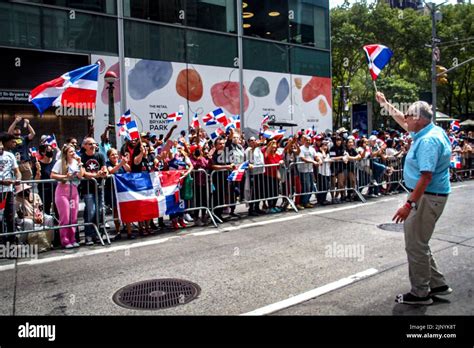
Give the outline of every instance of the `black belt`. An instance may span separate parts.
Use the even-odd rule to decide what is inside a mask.
[[[426,191],[422,194],[432,195],[435,196],[446,197],[450,194],[437,193],[429,192]],[[411,189],[408,190],[411,192],[413,192],[413,190]]]

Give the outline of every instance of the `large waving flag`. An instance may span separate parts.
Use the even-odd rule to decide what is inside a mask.
[[[135,121],[131,121],[131,122],[121,126],[118,132],[118,136],[124,135],[131,140],[139,139],[140,137],[137,126]]]
[[[203,117],[203,121],[205,122],[207,126],[217,124],[217,122],[221,123],[224,127],[226,127],[228,123],[229,123],[225,114],[221,108],[218,108],[213,111],[209,112],[206,116]]]
[[[456,132],[460,131],[460,124],[459,120],[456,120],[452,121],[450,125],[451,131]]]
[[[149,172],[116,174],[113,176],[114,180],[120,220],[125,223],[129,223],[148,220],[166,215],[178,213],[184,211],[184,202],[181,201],[179,194],[179,181],[182,171],[168,171],[166,172]]]
[[[366,52],[369,68],[373,81],[377,79],[381,71],[388,63],[393,55],[393,52],[387,47],[382,45],[376,44],[368,45],[363,47],[364,51]]]
[[[132,119],[130,109],[129,109],[121,116],[118,124],[116,125],[120,127],[132,121]]]
[[[282,137],[286,131],[284,130],[272,130],[268,129],[264,131],[263,134],[264,137],[270,139]]]
[[[170,123],[174,122],[178,122],[182,119],[183,115],[183,113],[181,112],[174,112],[176,113],[169,114],[167,117],[167,122]]]
[[[227,179],[228,181],[239,182],[243,179],[245,172],[248,168],[249,166],[249,162],[247,161],[245,161],[229,175]]]
[[[35,105],[41,114],[52,105],[55,106],[71,106],[77,108],[95,108],[96,97],[98,85],[99,68],[99,64],[93,64],[68,72],[53,80],[44,83],[38,86],[31,91],[29,97],[29,101]]]

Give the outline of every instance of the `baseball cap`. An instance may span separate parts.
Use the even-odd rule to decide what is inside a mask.
[[[378,139],[376,135],[371,135],[368,140],[370,141],[374,141]]]
[[[357,133],[360,131],[357,129],[353,129],[352,132],[352,134]]]

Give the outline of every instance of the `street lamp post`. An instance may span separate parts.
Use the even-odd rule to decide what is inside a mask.
[[[103,78],[108,85],[107,90],[108,88],[109,117],[109,121],[107,126],[112,125],[109,129],[109,141],[112,147],[116,148],[115,124],[114,98],[114,84],[117,79],[116,73],[112,71],[108,71]]]

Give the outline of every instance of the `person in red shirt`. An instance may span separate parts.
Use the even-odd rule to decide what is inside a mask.
[[[265,177],[266,183],[265,187],[266,193],[266,197],[270,198],[279,196],[280,169],[280,165],[284,165],[283,156],[277,153],[277,143],[274,139],[267,146],[264,156],[265,160],[265,165],[272,165],[267,167],[265,171]],[[282,211],[276,207],[277,201],[279,199],[269,199],[267,202],[269,209],[269,213],[277,213]]]

